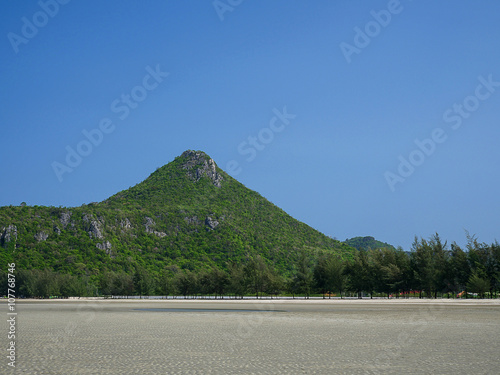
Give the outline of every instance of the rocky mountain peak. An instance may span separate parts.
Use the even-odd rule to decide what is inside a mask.
[[[182,168],[187,170],[188,177],[193,181],[197,181],[201,178],[205,176],[209,178],[215,186],[220,188],[223,180],[223,176],[217,171],[217,166],[214,160],[205,153],[201,151],[186,150],[181,156],[186,160],[182,164]]]

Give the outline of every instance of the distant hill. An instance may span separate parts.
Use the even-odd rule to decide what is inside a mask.
[[[243,262],[250,257],[259,254],[280,272],[287,273],[301,254],[335,253],[350,259],[355,250],[347,244],[332,239],[292,217],[254,191],[249,189],[217,167],[216,163],[205,152],[188,150],[168,164],[158,169],[144,181],[103,201],[71,208],[35,206],[12,206],[0,207],[0,260],[4,265],[15,260],[18,269],[49,269],[59,272],[80,275],[96,275],[106,270],[132,272],[139,265],[155,273],[171,265],[193,270],[215,265],[224,268],[227,261]]]
[[[383,248],[387,248],[395,250],[395,247],[387,243],[382,242],[374,239],[375,237],[367,236],[365,237],[356,237],[349,239],[345,241],[346,244],[359,250],[378,249]]]

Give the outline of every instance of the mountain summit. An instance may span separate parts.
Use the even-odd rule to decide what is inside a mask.
[[[14,206],[0,208],[0,254],[3,262],[15,261],[19,268],[49,268],[57,271],[86,274],[96,274],[105,270],[123,270],[127,272],[138,265],[158,271],[172,265],[192,269],[213,265],[225,267],[228,262],[241,262],[258,254],[279,270],[287,272],[302,253],[332,252],[350,256],[352,248],[328,237],[292,217],[257,193],[247,188],[218,167],[214,160],[204,152],[188,150],[168,164],[156,170],[144,181],[101,202],[70,208]]]
[[[205,176],[210,179],[215,186],[220,188],[223,178],[221,174],[217,171],[217,166],[214,161],[207,155],[203,152],[189,150],[184,152],[181,156],[186,159],[181,168],[188,170],[188,176],[195,181],[198,181],[201,177]]]

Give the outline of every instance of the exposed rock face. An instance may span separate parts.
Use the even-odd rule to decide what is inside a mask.
[[[191,180],[196,181],[205,176],[209,178],[215,186],[220,188],[223,180],[223,176],[218,173],[216,164],[213,159],[209,158],[204,152],[199,152],[188,150],[181,155],[187,159],[182,166],[183,169],[187,169],[188,170],[187,174]]]
[[[153,231],[154,234],[159,237],[162,238],[168,235],[164,232]]]
[[[71,216],[71,212],[66,211],[66,212],[61,213],[60,219],[63,229],[67,229],[66,228],[70,221]]]
[[[12,241],[16,241],[17,239],[17,227],[14,225],[9,225],[7,228],[3,227],[0,236],[0,242],[3,244],[8,243]]]
[[[131,223],[128,218],[123,219],[125,220],[121,220],[120,224],[121,228],[126,229],[131,229],[132,227]]]
[[[109,255],[111,254],[111,250],[112,246],[110,242],[108,241],[105,242],[96,244],[96,247],[101,250],[103,250]]]
[[[59,235],[61,234],[61,231],[57,225],[55,225],[53,229],[56,234]]]
[[[48,234],[42,231],[38,233],[34,236],[37,241],[40,242],[47,240],[47,239],[49,236]]]
[[[205,221],[205,225],[207,225],[207,230],[214,230],[219,224],[219,222],[211,217],[209,216],[208,215]]]
[[[160,232],[153,229],[153,225],[154,227],[156,224],[153,219],[149,217],[145,217],[145,224],[146,232],[152,234],[153,234],[161,238],[162,238],[168,235],[164,232]]]
[[[89,234],[91,238],[94,237],[95,237],[98,239],[103,239],[104,237],[101,232],[100,228],[100,224],[96,220],[92,220],[90,224]]]
[[[156,225],[156,224],[153,219],[149,217],[145,217],[145,228],[147,233],[153,233],[154,231],[154,229],[152,227]]]
[[[86,213],[83,218],[84,223],[89,223],[89,224],[86,229],[90,237],[90,238],[94,237],[98,239],[102,239],[105,237],[102,235],[101,228],[101,223],[98,221],[89,217]]]

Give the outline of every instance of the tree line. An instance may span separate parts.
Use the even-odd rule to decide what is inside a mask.
[[[133,273],[121,271],[106,271],[98,275],[76,275],[62,274],[49,270],[18,270],[16,274],[17,294],[24,297],[117,296],[147,296],[152,295],[193,297],[210,295],[215,297],[232,296],[237,299],[246,296],[276,296],[283,295],[308,297],[312,295],[333,296],[368,296],[405,297],[412,296],[432,298],[442,297],[471,296],[496,298],[500,287],[500,246],[497,241],[491,244],[481,243],[474,237],[469,236],[465,250],[453,242],[449,247],[436,233],[428,239],[415,238],[410,252],[392,248],[358,250],[351,259],[343,259],[338,255],[322,253],[314,258],[303,252],[288,274],[279,274],[271,264],[260,256],[249,256],[244,263],[228,262],[224,268],[213,266],[198,270],[182,269],[175,265],[167,266],[161,273],[153,272],[137,264]],[[7,273],[0,272],[0,294],[7,295]]]

